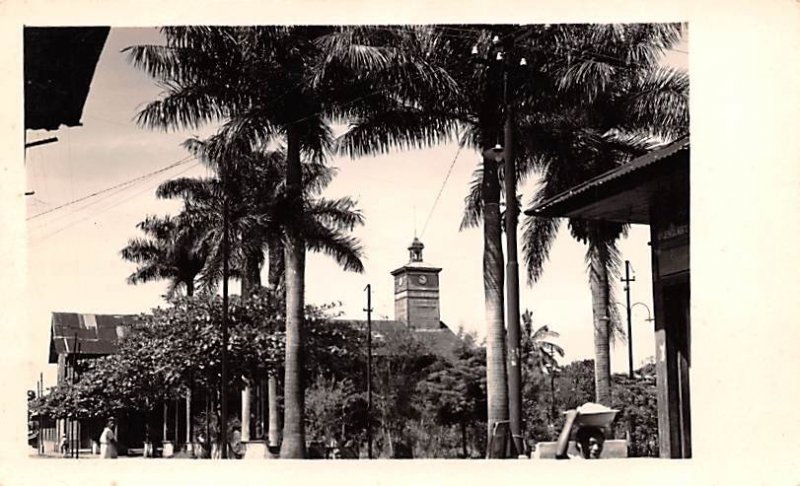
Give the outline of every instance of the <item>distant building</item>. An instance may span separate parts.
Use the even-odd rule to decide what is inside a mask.
[[[395,320],[372,320],[372,329],[373,339],[378,347],[381,343],[389,341],[397,334],[409,331],[436,355],[447,358],[454,358],[454,353],[461,341],[445,323],[440,320],[440,285],[439,274],[442,269],[424,262],[423,257],[424,245],[415,237],[409,248],[409,261],[391,272],[394,282]],[[347,320],[347,322],[360,329],[367,329],[367,320]],[[375,354],[381,354],[379,348]]]
[[[48,363],[57,365],[57,385],[79,379],[76,375],[76,366],[79,361],[97,358],[116,353],[118,346],[118,341],[126,336],[137,315],[109,315],[56,312],[52,313]],[[45,451],[52,452],[58,450],[58,443],[63,434],[67,435],[71,451],[75,448],[87,449],[91,448],[92,440],[97,440],[105,423],[105,416],[94,419],[87,419],[78,421],[63,419],[56,421],[43,430],[43,436]],[[133,437],[128,433],[129,428],[133,431],[142,429],[138,424],[131,424],[130,419],[119,422],[119,427],[124,430],[123,437]],[[141,419],[131,417],[136,423]]]

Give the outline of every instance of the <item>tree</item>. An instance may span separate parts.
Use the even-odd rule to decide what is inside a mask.
[[[224,197],[229,197],[230,238],[232,245],[232,274],[242,280],[243,298],[260,286],[260,273],[265,249],[270,255],[283,249],[282,241],[287,227],[295,226],[303,233],[308,249],[331,255],[347,271],[363,272],[363,251],[358,239],[349,234],[356,227],[364,224],[363,215],[351,198],[328,199],[320,196],[336,174],[334,170],[322,164],[309,161],[303,162],[304,182],[303,201],[305,220],[297,221],[287,213],[285,187],[280,177],[285,171],[285,157],[284,152],[253,150],[248,144],[237,149],[219,147],[228,142],[217,136],[204,141],[194,138],[187,140],[184,146],[218,174],[214,177],[200,178],[180,178],[168,181],[158,186],[157,195],[162,198],[181,198],[184,202],[188,229],[200,235],[203,243],[210,251],[201,280],[208,289],[214,288],[221,277],[222,214]],[[283,265],[276,263],[270,267],[270,284],[277,289],[283,277]],[[228,175],[220,175],[224,169]]]
[[[468,436],[471,430],[485,427],[487,407],[486,376],[486,355],[484,350],[475,345],[473,336],[465,335],[460,329],[459,336],[462,343],[454,360],[438,359],[429,369],[427,376],[417,384],[416,388],[423,406],[437,423],[446,427],[457,426],[459,431],[461,450],[461,457],[471,457],[468,448],[469,441]],[[485,444],[480,438],[482,434],[472,442],[477,442],[479,449],[483,451]]]
[[[579,110],[572,103],[569,117],[552,118],[548,129],[534,132],[527,139],[535,151],[549,145],[547,164],[537,166],[542,182],[532,201],[541,201],[605,171],[623,164],[653,147],[654,141],[674,139],[688,131],[688,78],[685,73],[658,65],[661,54],[679,40],[680,28],[675,24],[585,25],[562,30],[559,50],[570,55],[556,58],[552,69],[560,76],[558,86],[560,91],[582,104]],[[571,235],[587,245],[587,262],[592,299],[595,351],[596,401],[611,405],[609,346],[612,330],[619,327],[619,319],[615,310],[611,284],[619,275],[619,256],[615,241],[626,234],[627,228],[619,224],[569,219]],[[530,216],[524,222],[524,250],[529,279],[533,283],[539,278],[559,225],[559,220],[549,220]]]
[[[149,216],[136,226],[145,234],[144,238],[131,239],[126,247],[121,252],[123,259],[138,264],[138,269],[128,277],[128,282],[132,284],[144,283],[155,280],[170,280],[167,296],[175,295],[179,288],[185,288],[186,295],[192,296],[194,292],[196,278],[200,273],[206,262],[206,248],[198,238],[197,231],[187,231],[182,217],[165,217]]]
[[[251,144],[265,146],[274,141],[283,141],[286,155],[285,188],[288,214],[297,221],[304,221],[302,161],[303,153],[313,160],[323,160],[332,143],[330,121],[345,121],[353,115],[381,109],[381,104],[365,93],[377,93],[379,99],[406,98],[414,94],[413,87],[421,83],[397,83],[410,78],[407,70],[394,67],[415,66],[414,76],[420,76],[430,85],[439,80],[439,72],[408,61],[404,50],[393,47],[394,29],[385,29],[382,36],[375,36],[370,29],[314,26],[282,26],[275,27],[241,28],[175,27],[162,29],[167,38],[167,46],[137,46],[129,49],[131,61],[157,79],[166,88],[164,96],[148,105],[138,116],[139,123],[153,128],[192,127],[210,121],[224,121],[221,134],[228,139],[249,140]],[[297,227],[287,227],[285,235],[286,310],[287,347],[285,367],[285,412],[282,457],[304,457],[302,364],[305,261],[306,240]],[[397,85],[387,95],[387,83]]]
[[[521,351],[521,359],[528,367],[538,369],[554,368],[558,367],[556,355],[563,357],[565,352],[563,348],[549,340],[558,338],[560,336],[558,332],[550,330],[549,326],[545,325],[541,326],[534,331],[533,328],[533,314],[529,309],[522,314],[523,332]]]
[[[633,379],[623,374],[616,374],[612,377],[616,391],[614,395],[612,404],[613,408],[620,410],[616,419],[617,427],[615,427],[616,438],[627,439],[628,443],[628,456],[633,457],[659,457],[657,391],[655,375],[647,375],[645,366],[638,371]]]

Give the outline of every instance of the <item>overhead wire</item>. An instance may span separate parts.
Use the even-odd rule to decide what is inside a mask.
[[[150,178],[155,176],[151,176],[140,180],[135,183],[120,187],[107,192],[100,196],[77,208],[77,211],[73,211],[65,215],[61,215],[53,221],[41,220],[31,223],[34,225],[39,222],[39,226],[29,226],[29,234],[34,234],[38,231],[45,230],[57,223],[63,220],[68,220],[71,216],[78,215],[89,208],[113,199],[122,194],[137,187],[140,184],[147,183]],[[72,224],[69,221],[67,225]],[[101,213],[105,208],[100,210]],[[82,218],[78,218],[80,221]]]
[[[186,163],[195,156],[189,155],[182,159],[167,166],[157,170],[115,185],[72,200],[45,211],[38,213],[26,218],[27,221],[43,216],[64,208],[92,198],[105,193],[150,177],[157,174],[164,172],[172,168]]]
[[[435,198],[432,206],[429,212],[422,230],[420,237],[424,236],[426,230],[432,216],[436,208],[445,187],[448,181],[453,169],[462,149],[466,145],[463,141],[459,141],[458,148],[454,157],[450,164],[450,165],[443,181]]]
[[[95,217],[117,207],[150,190],[156,185],[161,184],[164,180],[155,180],[140,190],[123,199],[114,202],[110,205],[86,215],[61,227],[55,231],[41,236],[31,243],[32,246],[37,245],[70,228],[90,218]],[[176,177],[198,166],[201,162],[195,162],[183,170],[169,177],[168,179]],[[114,195],[118,195],[122,193],[121,191]],[[130,187],[124,188],[129,189]]]

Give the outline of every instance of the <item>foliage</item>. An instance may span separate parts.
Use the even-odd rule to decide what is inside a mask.
[[[640,369],[633,379],[623,374],[613,375],[614,390],[612,407],[621,411],[616,418],[615,438],[626,438],[630,441],[628,445],[629,457],[658,457],[659,453],[658,438],[658,414],[656,381],[654,375],[647,375],[645,369]]]
[[[364,441],[366,437],[366,407],[367,403],[365,393],[357,391],[352,381],[348,379],[339,380],[321,376],[306,389],[306,429],[310,440],[317,440],[326,443],[332,439],[343,445],[349,440],[355,439],[356,444]]]
[[[484,349],[475,345],[473,336],[458,330],[461,343],[454,360],[439,359],[430,367],[427,376],[417,384],[416,388],[423,416],[443,427],[434,434],[435,440],[426,447],[419,447],[417,443],[423,441],[415,440],[415,449],[420,449],[424,457],[442,457],[430,447],[447,447],[460,449],[456,454],[466,458],[470,455],[468,444],[473,443],[473,450],[478,449],[482,457],[485,448],[483,431],[486,425],[487,414],[486,365],[486,354]],[[445,440],[452,432],[455,426],[455,437]],[[473,437],[471,442],[467,436]]]
[[[207,248],[196,229],[189,225],[183,214],[176,217],[165,217],[149,216],[136,226],[145,234],[144,238],[132,238],[121,252],[123,259],[137,264],[137,270],[128,277],[128,283],[135,284],[165,279],[170,281],[167,296],[174,296],[179,288],[183,287],[188,295],[193,295],[195,280],[205,264],[207,256]]]
[[[594,364],[592,360],[582,360],[570,363],[560,368],[553,378],[553,386],[554,396],[551,398],[550,377],[542,372],[526,378],[523,395],[525,418],[529,435],[535,441],[555,441],[563,424],[563,417],[561,412],[576,408],[585,403],[595,401]],[[655,376],[649,372],[652,365],[646,365],[636,371],[634,380],[623,374],[613,375],[613,395],[612,408],[620,410],[614,423],[614,437],[618,439],[628,439],[628,452],[631,457],[658,457],[658,418]],[[555,414],[550,413],[551,401],[554,397],[555,401]]]

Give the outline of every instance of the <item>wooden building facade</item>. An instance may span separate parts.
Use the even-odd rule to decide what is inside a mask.
[[[652,263],[658,405],[659,447],[661,457],[678,458],[690,458],[691,453],[690,370],[691,365],[690,272],[690,199],[689,194],[690,140],[688,135],[676,141],[574,187],[526,211],[530,215],[545,217],[565,217],[633,224],[649,225]]]

